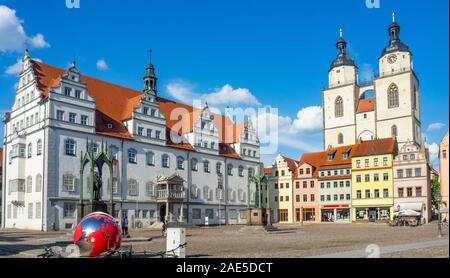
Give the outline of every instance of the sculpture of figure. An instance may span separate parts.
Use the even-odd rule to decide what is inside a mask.
[[[102,183],[102,179],[101,174],[100,176],[98,172],[95,172],[94,175],[94,200],[96,201],[100,201],[101,197]]]

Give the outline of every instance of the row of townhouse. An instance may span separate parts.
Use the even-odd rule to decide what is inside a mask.
[[[354,145],[331,148],[322,152],[303,154],[298,161],[279,155],[272,167],[264,169],[268,180],[268,194],[271,200],[265,199],[272,210],[272,221],[283,223],[314,222],[384,222],[392,220],[396,211],[410,209],[421,213],[423,224],[431,220],[431,195],[430,172],[427,150],[413,142],[405,143],[399,150],[396,137],[366,141],[361,141]]]

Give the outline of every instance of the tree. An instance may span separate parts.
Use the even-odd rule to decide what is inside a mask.
[[[434,176],[431,182],[431,199],[432,205],[436,210],[439,206],[440,190],[440,185],[439,178],[436,176]]]

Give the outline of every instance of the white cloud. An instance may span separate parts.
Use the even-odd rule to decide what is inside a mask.
[[[204,94],[201,98],[213,105],[221,106],[222,105],[228,105],[245,104],[251,106],[257,106],[262,105],[257,99],[250,91],[249,89],[244,88],[240,88],[234,89],[230,84],[226,84],[221,88],[217,89],[215,92]]]
[[[166,87],[166,90],[168,94],[176,99],[188,104],[191,104],[195,102],[208,102],[209,105],[220,107],[228,106],[236,106],[240,104],[248,106],[257,106],[261,105],[257,98],[253,95],[249,89],[243,88],[234,89],[229,83],[220,88],[216,89],[212,92],[202,94],[195,92],[195,86],[185,81],[178,80],[169,83]]]
[[[201,103],[207,102],[211,109],[223,107],[228,105],[235,107],[242,105],[252,107],[257,106],[264,111],[250,117],[258,130],[258,135],[261,145],[261,154],[265,155],[270,158],[279,151],[279,145],[306,152],[317,151],[321,149],[322,145],[322,141],[319,137],[323,124],[322,108],[319,106],[312,106],[303,108],[298,111],[295,120],[288,116],[279,115],[276,109],[265,110],[261,106],[260,101],[253,95],[249,89],[241,88],[234,89],[229,83],[220,88],[213,90],[213,92],[201,94],[195,92],[195,86],[187,82],[178,80],[169,83],[166,87],[166,92],[172,97],[178,100],[196,107]]]
[[[265,113],[261,113],[253,117],[252,121],[257,123],[258,136],[263,148],[265,144],[274,143],[294,149],[306,152],[310,152],[319,151],[322,147],[322,141],[319,137],[322,124],[322,112],[321,107],[316,106],[312,106],[301,109],[297,114],[297,118],[294,120],[287,116],[283,116],[273,112]],[[272,130],[268,129],[269,124],[271,126],[276,122],[277,124],[277,130]]]
[[[99,59],[96,64],[96,68],[101,71],[105,71],[109,69],[109,67],[105,60],[103,59]]]
[[[184,81],[178,80],[179,81],[174,81],[170,83],[166,86],[166,90],[168,94],[177,100],[187,104],[192,104],[195,100],[199,100],[200,98],[199,94],[194,93],[194,87],[193,85],[189,83]]]
[[[29,45],[33,47],[34,48],[49,48],[50,46],[50,44],[49,43],[45,41],[44,37],[42,34],[38,33],[38,34],[31,38],[29,38]]]
[[[19,75],[22,69],[23,64],[22,59],[18,58],[16,63],[12,65],[7,67],[5,71],[5,74],[10,75]],[[32,59],[40,62],[42,62],[42,60],[37,58],[34,58]]]
[[[50,44],[46,42],[44,37],[42,34],[38,34],[32,37],[28,37],[23,26],[23,21],[16,16],[16,11],[11,9],[4,5],[0,5],[0,52],[13,51],[23,51],[26,47],[41,48],[45,48],[50,47]]]
[[[433,142],[433,143],[427,145],[429,151],[430,161],[432,165],[436,165],[438,164],[439,146],[437,143]]]
[[[436,122],[438,123],[433,123],[429,125],[428,124],[427,132],[432,132],[437,131],[445,127],[446,125],[444,123]]]
[[[323,127],[323,118],[322,107],[318,106],[309,106],[298,111],[297,117],[293,122],[290,132],[295,134],[300,133],[316,133],[321,131]]]

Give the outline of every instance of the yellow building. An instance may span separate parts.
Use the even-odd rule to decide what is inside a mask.
[[[392,220],[394,211],[394,196],[393,161],[397,153],[397,143],[396,138],[388,138],[386,139],[379,139],[368,141],[363,141],[357,145],[357,148],[352,158],[352,221],[365,222],[380,222]]]

